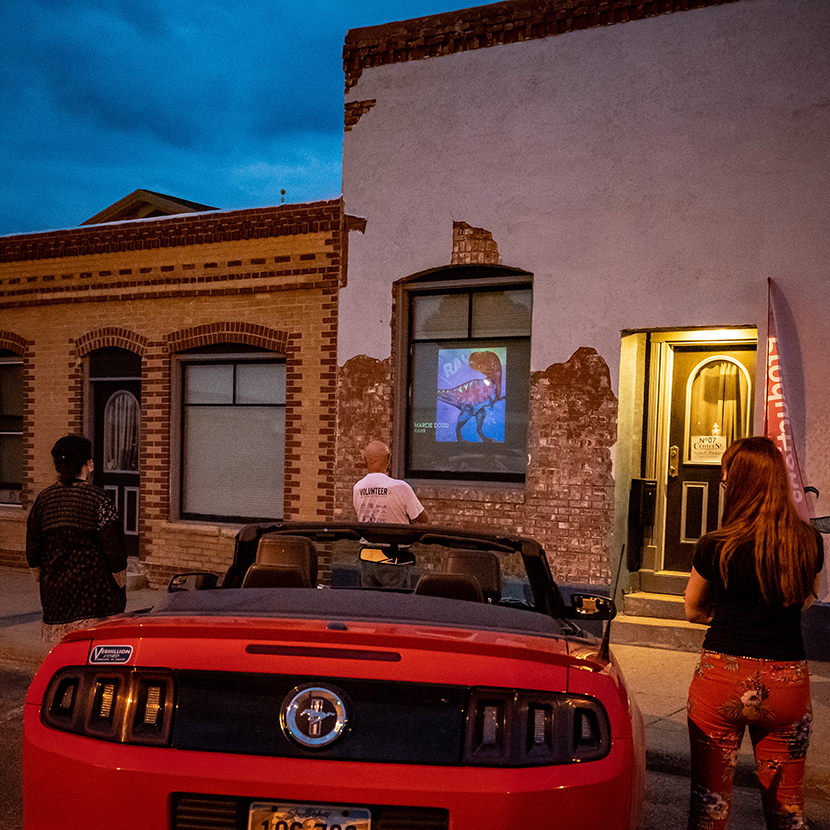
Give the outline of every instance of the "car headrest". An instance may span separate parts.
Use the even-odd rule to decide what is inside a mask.
[[[492,551],[466,550],[456,550],[448,554],[445,567],[445,571],[450,574],[467,574],[475,577],[478,581],[485,599],[497,604],[501,600],[502,586],[501,564],[498,556]]]
[[[306,572],[301,568],[288,565],[254,564],[247,571],[242,583],[242,588],[309,588],[313,587],[307,576]]]
[[[310,586],[316,585],[318,565],[316,550],[311,540],[305,537],[270,533],[264,535],[260,538],[255,561],[255,565],[280,565],[298,568],[304,572]]]
[[[484,602],[484,598],[479,584],[476,578],[467,574],[428,573],[421,576],[414,590],[415,594],[425,596],[441,597],[451,599],[479,602]]]

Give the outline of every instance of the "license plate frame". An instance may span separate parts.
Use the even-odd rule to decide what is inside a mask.
[[[337,805],[327,805],[270,800],[253,802],[249,805],[247,830],[371,830],[371,812],[368,808]]]

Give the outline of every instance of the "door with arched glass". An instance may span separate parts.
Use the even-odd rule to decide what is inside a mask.
[[[702,345],[675,345],[672,350],[670,422],[668,432],[668,457],[666,463],[666,498],[663,571],[689,573],[691,569],[694,545],[701,536],[717,528],[722,509],[722,497],[720,461],[724,451],[733,441],[751,434],[752,420],[752,388],[755,369],[755,344],[718,349]]]
[[[141,410],[141,357],[124,349],[109,348],[94,352],[90,357],[90,380],[93,392],[94,430],[93,438],[95,470],[94,479],[96,484],[108,491],[117,507],[123,526],[128,556],[138,556],[139,520],[139,490],[140,476],[139,465]]]

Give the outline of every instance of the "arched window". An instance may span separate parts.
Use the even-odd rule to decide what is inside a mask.
[[[749,406],[750,379],[744,367],[729,357],[715,356],[701,363],[690,375],[687,391],[686,462],[719,464],[723,452],[733,441],[748,435],[750,419]]]
[[[104,467],[106,472],[138,472],[140,407],[134,395],[128,391],[122,390],[112,395],[107,402],[104,415]]]

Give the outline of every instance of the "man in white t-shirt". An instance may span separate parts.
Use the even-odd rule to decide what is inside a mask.
[[[426,512],[408,482],[391,478],[387,473],[390,461],[390,452],[387,445],[379,441],[373,441],[363,450],[368,474],[355,484],[353,491],[353,505],[359,522],[393,524],[427,523],[428,519]],[[361,584],[372,587],[395,588],[405,588],[409,586],[414,559],[408,552],[395,546],[382,545],[365,548],[361,556]]]
[[[426,523],[428,519],[425,510],[412,489],[407,482],[390,477],[387,473],[390,461],[390,452],[388,446],[380,441],[373,441],[365,448],[364,455],[368,474],[354,485],[353,494],[354,508],[359,522],[410,524],[408,523]]]

